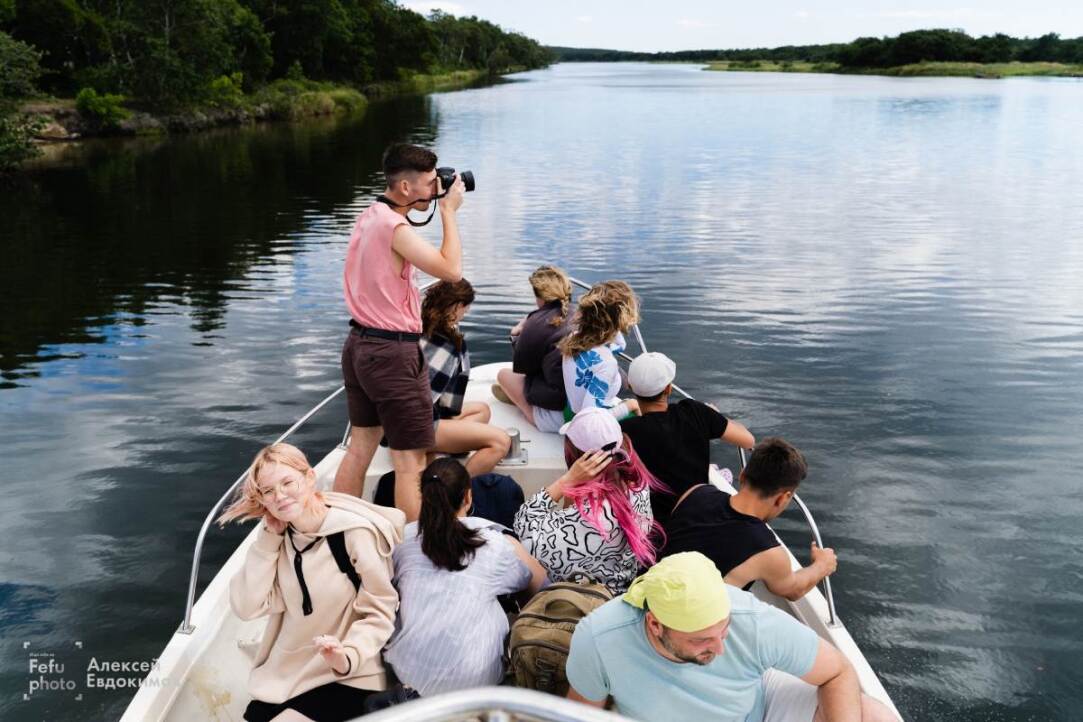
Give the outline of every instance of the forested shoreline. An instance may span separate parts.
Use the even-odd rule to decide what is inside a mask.
[[[534,40],[476,17],[458,17],[437,11],[426,17],[388,0],[0,0],[0,167],[10,167],[35,152],[31,140],[51,118],[45,111],[68,115],[86,133],[132,132],[133,113],[168,120],[139,125],[137,130],[184,128],[183,117],[203,124],[324,114],[363,108],[367,97],[461,86],[485,76],[547,66],[555,56]]]
[[[952,29],[929,29],[903,33],[894,37],[861,37],[849,43],[731,49],[708,49],[651,53],[598,49],[551,47],[557,61],[570,62],[654,61],[691,62],[727,61],[733,63],[805,63],[845,72],[880,72],[895,68],[926,63],[977,63],[981,64],[1036,63],[1083,64],[1083,37],[1064,39],[1054,32],[1035,38],[1015,38],[1002,33],[977,37]]]

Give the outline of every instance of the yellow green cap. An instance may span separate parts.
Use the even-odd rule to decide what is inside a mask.
[[[669,628],[682,632],[695,632],[717,624],[730,615],[730,601],[723,577],[713,562],[699,552],[683,552],[665,558],[633,581],[623,600],[638,608],[644,608],[644,601],[660,623]]]

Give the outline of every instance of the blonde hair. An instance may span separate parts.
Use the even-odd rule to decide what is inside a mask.
[[[561,340],[558,347],[563,355],[571,356],[609,342],[617,333],[629,330],[639,319],[639,306],[638,299],[628,284],[619,280],[611,280],[598,283],[579,299],[573,332]]]
[[[261,473],[271,465],[281,464],[302,473],[306,478],[314,481],[315,473],[303,452],[293,445],[286,443],[276,443],[265,447],[256,454],[231,504],[218,518],[218,523],[223,526],[230,521],[262,518],[266,510],[258,482]],[[316,499],[322,499],[322,495],[315,491]]]
[[[544,302],[560,301],[561,307],[561,314],[548,322],[555,327],[560,326],[567,317],[572,294],[572,286],[568,277],[560,268],[549,265],[543,265],[536,269],[529,278],[535,297]]]

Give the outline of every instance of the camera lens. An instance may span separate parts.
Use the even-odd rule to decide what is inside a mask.
[[[475,180],[472,171],[463,171],[461,174],[464,183],[465,191],[469,192],[475,190]]]

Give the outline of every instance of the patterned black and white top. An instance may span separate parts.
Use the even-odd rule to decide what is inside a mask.
[[[625,593],[637,574],[638,563],[608,504],[604,506],[601,520],[608,533],[604,536],[581,516],[573,504],[564,509],[550,497],[546,489],[542,489],[525,503],[515,515],[514,528],[527,552],[537,559],[546,570],[551,581],[573,581],[584,579],[604,584],[614,595]],[[633,508],[644,524],[644,531],[649,531],[652,518],[649,488],[645,485],[639,492],[629,492]]]

